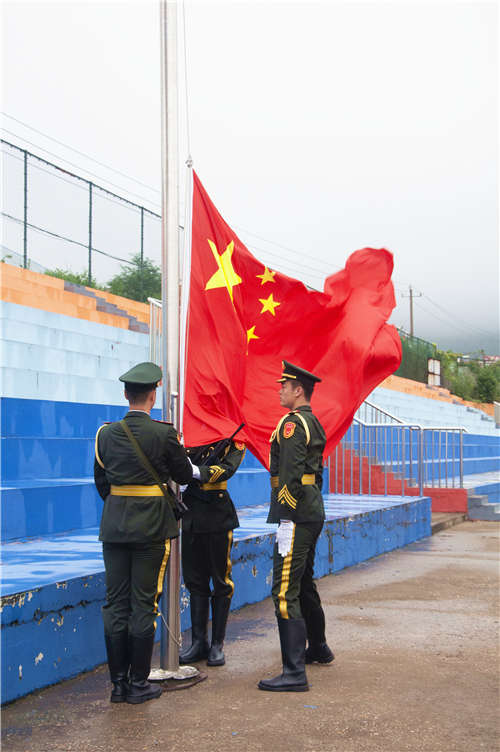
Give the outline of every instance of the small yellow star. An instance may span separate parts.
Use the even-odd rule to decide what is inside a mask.
[[[205,290],[226,287],[233,302],[233,286],[241,284],[242,280],[236,273],[232,265],[232,256],[234,249],[234,242],[232,241],[228,244],[225,251],[221,254],[218,253],[215,243],[209,239],[207,239],[215,260],[218,266],[218,269],[207,282]]]
[[[267,311],[271,313],[275,317],[275,308],[281,304],[279,302],[275,302],[273,298],[272,292],[267,299],[258,299],[262,304],[262,309],[260,313],[262,314]]]
[[[264,273],[260,275],[255,275],[259,278],[261,278],[261,285],[263,285],[267,282],[275,282],[274,277],[276,273],[276,271],[270,271],[266,266],[264,272]]]
[[[252,326],[251,328],[247,330],[247,344],[253,339],[259,339],[259,338],[255,333],[255,326]]]

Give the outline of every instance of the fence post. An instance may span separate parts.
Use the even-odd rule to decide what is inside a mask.
[[[460,430],[459,438],[460,446],[459,444],[459,449],[460,455],[459,453],[460,471],[460,488],[463,488],[463,432],[464,431]]]
[[[24,212],[23,231],[23,266],[25,269],[28,268],[27,242],[27,206],[28,184],[28,154],[26,150],[24,150]]]
[[[144,209],[141,205],[140,217],[141,215],[140,240],[140,293],[141,301],[144,295],[143,286],[143,271],[144,249]]]
[[[424,430],[421,426],[418,430],[419,430],[418,463],[419,489],[419,493],[422,497],[423,493],[424,483]]]
[[[92,284],[92,224],[93,202],[93,186],[92,182],[89,182],[89,229],[88,252],[88,286],[90,287]]]
[[[399,431],[401,438],[401,453],[402,487],[402,496],[406,495],[405,494],[405,474],[406,470],[405,465],[405,439],[406,439],[404,427],[400,427]]]
[[[359,495],[362,495],[363,492],[362,487],[363,459],[363,451],[362,440],[363,438],[362,425],[360,422],[358,425],[358,450],[359,472]]]

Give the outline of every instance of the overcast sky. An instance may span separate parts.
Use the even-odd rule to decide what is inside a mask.
[[[186,159],[186,100],[189,112],[191,151],[197,172],[220,212],[251,250],[265,262],[320,289],[325,276],[343,266],[350,252],[365,246],[386,247],[394,253],[397,306],[392,322],[409,330],[408,285],[423,295],[414,301],[415,334],[444,346],[468,350],[481,347],[498,354],[499,278],[498,258],[497,131],[497,3],[396,3],[185,2],[188,97],[185,93],[182,43],[180,51],[181,159]],[[3,112],[3,137],[59,164],[63,158],[76,165],[70,168],[117,192],[158,211],[160,199],[160,130],[159,13],[156,3],[3,2]],[[63,207],[69,225],[73,222],[71,206]],[[103,165],[135,178],[139,183],[113,172]],[[182,42],[182,9],[179,5],[179,29]],[[49,136],[83,153],[69,150]],[[48,267],[47,257],[36,259]]]

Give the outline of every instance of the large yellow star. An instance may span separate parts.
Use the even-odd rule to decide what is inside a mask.
[[[260,313],[262,314],[267,311],[271,313],[275,317],[275,308],[281,304],[278,302],[274,301],[272,292],[267,299],[258,299],[262,304],[262,309]]]
[[[261,286],[265,284],[267,282],[275,282],[274,277],[276,273],[275,271],[270,271],[266,266],[264,272],[264,273],[260,275],[255,275],[259,278],[261,278]]]
[[[234,270],[231,259],[234,249],[234,242],[232,241],[228,244],[225,251],[220,255],[215,244],[212,240],[207,239],[215,260],[218,266],[218,269],[207,282],[205,290],[226,287],[233,302],[233,287],[242,283],[242,279],[238,276]]]

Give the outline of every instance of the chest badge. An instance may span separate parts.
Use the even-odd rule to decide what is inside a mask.
[[[283,436],[286,440],[287,439],[293,436],[295,429],[295,423],[291,421],[289,421],[285,423],[283,432]]]

